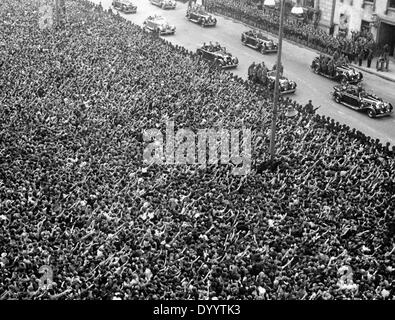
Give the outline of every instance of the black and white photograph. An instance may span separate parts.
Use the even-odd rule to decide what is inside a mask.
[[[263,311],[269,300],[325,301],[354,300],[395,300],[395,0],[0,0],[0,300],[90,301],[107,300],[148,301],[148,313],[140,318],[167,319],[212,319],[219,315],[234,319],[247,311],[246,302]]]

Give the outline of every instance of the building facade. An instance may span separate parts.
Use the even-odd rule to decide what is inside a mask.
[[[361,31],[364,29],[370,31],[380,48],[387,43],[390,47],[390,55],[395,56],[395,0],[285,0],[291,7],[296,5],[304,7],[307,9],[313,9],[320,12],[320,16],[318,26],[333,35],[343,34],[349,37],[352,31]]]
[[[335,35],[343,33],[347,36],[351,36],[351,31],[358,31],[367,30],[371,32],[380,47],[387,43],[390,47],[391,55],[394,55],[395,45],[395,0],[317,0],[317,5],[321,11],[321,16],[320,27]]]

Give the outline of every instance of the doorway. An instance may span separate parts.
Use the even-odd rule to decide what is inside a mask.
[[[381,21],[380,26],[378,34],[378,44],[380,48],[386,44],[390,45],[390,55],[392,56],[394,55],[395,45],[395,25],[392,25],[388,23]]]

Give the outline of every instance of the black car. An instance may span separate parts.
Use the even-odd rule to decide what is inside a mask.
[[[372,118],[380,117],[390,115],[393,110],[393,106],[388,102],[386,102],[382,99],[373,94],[366,92],[362,87],[353,85],[339,85],[334,87],[333,96],[336,102],[358,111],[362,111],[367,112],[368,116]]]
[[[206,12],[201,6],[194,6],[190,8],[189,7],[186,14],[186,18],[191,21],[196,23],[204,27],[209,26],[215,26],[217,22],[217,19],[211,15]]]
[[[322,69],[320,66],[320,57],[316,57],[311,64],[311,68],[314,73],[324,76],[335,81],[339,82],[344,85],[347,84],[357,84],[363,80],[363,74],[352,67],[346,64],[339,65],[334,67],[334,73],[329,73],[328,69]]]
[[[207,45],[205,43],[202,47],[197,49],[197,55],[202,58],[206,60],[211,61],[217,66],[223,69],[236,68],[238,65],[238,59],[227,52],[225,47],[222,47],[218,44],[213,45],[211,44]]]
[[[247,46],[259,51],[264,54],[269,53],[274,53],[278,51],[278,45],[273,42],[274,41],[270,39],[265,36],[260,32],[256,32],[252,30],[242,33],[241,38],[242,43]]]
[[[112,2],[112,6],[117,10],[127,14],[128,13],[136,13],[137,11],[137,6],[132,3],[131,1],[127,0],[115,0]]]
[[[248,78],[254,82],[268,87],[270,90],[274,90],[275,86],[276,75],[276,71],[274,70],[267,70],[267,73],[265,77],[262,72],[256,71],[256,72],[255,76],[250,75]],[[282,95],[293,93],[296,91],[297,84],[292,80],[290,80],[282,75],[280,75],[279,80],[279,94]]]

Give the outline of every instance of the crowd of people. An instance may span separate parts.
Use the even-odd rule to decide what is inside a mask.
[[[371,32],[365,30],[360,32],[351,31],[351,37],[349,38],[342,36],[335,37],[312,24],[302,22],[295,19],[286,19],[284,25],[284,37],[299,43],[303,44],[327,54],[333,55],[336,52],[343,54],[352,62],[361,64],[366,60],[367,66],[370,67],[373,56],[378,54],[378,49]],[[205,3],[206,10],[231,17],[272,33],[277,34],[279,27],[279,12],[276,10],[265,11],[257,10],[257,4],[246,0],[206,0]]]
[[[37,2],[32,0],[2,0],[0,7],[0,299],[334,299],[394,299],[395,171],[394,148],[326,117],[317,115],[287,98],[281,98],[277,131],[277,146],[275,162],[268,159],[272,96],[262,88],[231,74],[212,67],[187,50],[151,34],[116,14],[84,0],[66,0],[67,18],[63,26],[43,30],[39,29]],[[164,129],[168,119],[175,121],[176,128],[203,129],[249,127],[252,131],[252,174],[237,177],[231,174],[231,165],[211,165],[204,169],[191,165],[147,165],[143,163],[144,130],[154,128]],[[53,283],[40,287],[41,270],[52,268]],[[296,110],[291,118],[285,114],[290,105]]]

